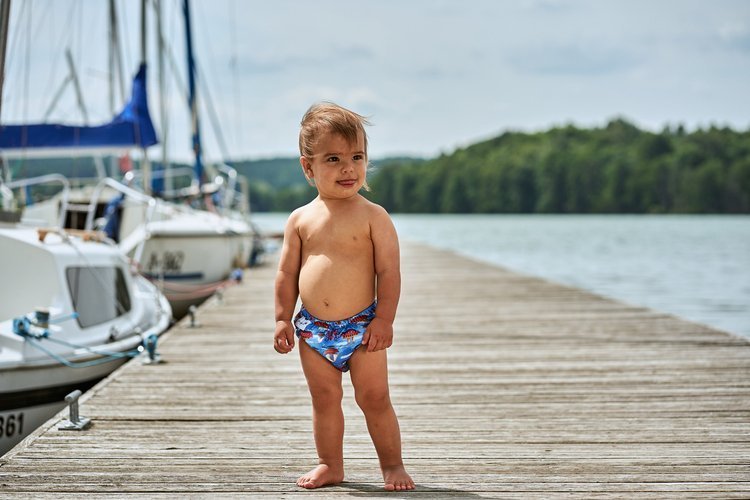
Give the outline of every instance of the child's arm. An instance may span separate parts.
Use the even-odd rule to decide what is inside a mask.
[[[287,222],[284,233],[284,238],[275,285],[275,316],[276,322],[274,338],[274,349],[278,352],[284,354],[290,352],[294,346],[294,328],[291,321],[298,295],[298,281],[301,257],[301,241],[296,228],[296,214],[292,213]]]
[[[391,346],[393,341],[393,324],[400,295],[401,282],[400,269],[400,254],[397,234],[390,218],[384,209],[377,207],[378,211],[371,224],[371,234],[374,250],[375,269],[377,280],[377,304],[375,317],[366,330],[362,343],[367,346],[367,351],[370,352],[385,349]]]

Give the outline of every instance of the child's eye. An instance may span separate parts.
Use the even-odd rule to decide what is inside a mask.
[[[364,155],[356,154],[358,155],[354,155],[353,158],[354,161],[360,161],[364,159]]]
[[[326,161],[329,162],[338,162],[339,160],[340,159],[336,156],[330,156],[332,157],[328,157]]]

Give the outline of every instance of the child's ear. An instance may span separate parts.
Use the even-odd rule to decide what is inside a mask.
[[[302,156],[300,158],[300,164],[303,170],[303,174],[308,182],[309,186],[314,186],[314,182],[313,179],[314,177],[310,162],[306,157]]]

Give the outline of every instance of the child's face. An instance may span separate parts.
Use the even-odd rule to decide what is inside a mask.
[[[356,195],[366,180],[367,160],[362,133],[358,134],[356,143],[350,143],[341,135],[330,133],[326,133],[319,138],[312,157],[303,156],[300,160],[304,172],[307,178],[313,180],[321,198],[340,199],[345,199]]]

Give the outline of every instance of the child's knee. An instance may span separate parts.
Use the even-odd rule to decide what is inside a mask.
[[[310,389],[313,404],[316,408],[320,407],[324,409],[333,405],[341,404],[343,397],[343,390],[341,386],[321,386]]]
[[[360,390],[355,393],[355,400],[362,411],[366,413],[371,412],[379,412],[387,410],[391,407],[391,403],[388,390]]]

